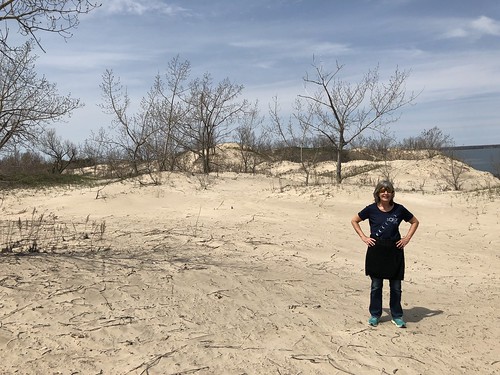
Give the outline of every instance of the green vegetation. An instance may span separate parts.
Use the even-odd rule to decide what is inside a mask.
[[[34,172],[36,173],[22,172],[20,173],[5,175],[0,175],[0,190],[23,188],[43,188],[59,186],[78,185],[91,185],[96,182],[95,178],[87,176],[72,174],[62,174],[42,173]]]

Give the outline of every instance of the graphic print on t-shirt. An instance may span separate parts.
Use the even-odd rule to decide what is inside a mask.
[[[395,225],[398,225],[398,219],[396,214],[392,214],[392,215],[387,217],[385,221],[378,229],[375,234],[376,237],[382,237],[382,235],[388,227]]]

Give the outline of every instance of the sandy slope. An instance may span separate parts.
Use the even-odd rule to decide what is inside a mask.
[[[381,326],[373,328],[366,326],[369,281],[363,270],[365,248],[349,224],[352,216],[371,201],[372,186],[360,187],[357,180],[339,187],[329,185],[301,187],[283,178],[232,174],[227,173],[204,181],[195,176],[169,175],[162,186],[143,186],[130,182],[108,185],[95,200],[97,188],[52,190],[44,192],[18,192],[2,197],[2,221],[45,217],[64,237],[57,240],[53,251],[23,255],[8,253],[0,255],[0,373],[5,374],[468,374],[500,374],[499,339],[500,282],[499,197],[487,192],[464,192],[412,191],[416,176],[399,177],[397,200],[419,217],[421,227],[406,250],[407,270],[403,299],[408,329],[396,329],[385,314]],[[3,243],[8,234],[5,225],[1,234]],[[485,176],[478,172],[475,183]],[[410,172],[422,176],[424,170]],[[47,244],[53,238],[45,233]]]

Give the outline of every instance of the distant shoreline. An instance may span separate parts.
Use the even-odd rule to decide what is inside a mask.
[[[494,145],[487,145],[465,146],[447,147],[443,149],[444,152],[454,158],[456,158],[479,170],[486,171],[491,173],[500,178],[500,147],[499,143]]]
[[[479,149],[483,149],[500,148],[500,144],[494,144],[492,145],[483,145],[463,146],[459,146],[443,147],[443,150],[468,150]]]

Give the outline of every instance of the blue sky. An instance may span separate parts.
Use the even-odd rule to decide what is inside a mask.
[[[102,113],[98,105],[102,100],[99,86],[104,69],[114,69],[136,104],[148,90],[156,74],[165,72],[167,64],[176,55],[192,64],[192,79],[208,72],[218,81],[228,77],[232,82],[244,85],[243,96],[251,101],[259,100],[263,114],[267,114],[268,105],[276,95],[285,109],[304,90],[302,78],[311,68],[313,56],[328,70],[334,70],[337,61],[345,66],[342,72],[342,79],[355,83],[370,69],[378,65],[383,80],[398,68],[412,71],[407,83],[407,91],[421,92],[413,106],[403,108],[399,122],[391,125],[391,130],[398,139],[417,135],[423,130],[436,126],[452,137],[457,145],[500,144],[500,116],[497,110],[500,103],[500,1],[493,0],[277,0],[105,0],[102,7],[81,18],[79,27],[67,42],[54,35],[41,35],[45,53],[39,50],[38,71],[57,84],[61,94],[69,93],[85,102],[85,107],[76,111],[67,122],[56,127],[58,134],[77,143],[89,137],[91,131],[110,126],[111,116]]]

